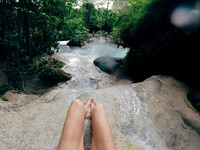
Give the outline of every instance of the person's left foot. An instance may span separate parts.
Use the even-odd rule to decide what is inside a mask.
[[[85,106],[85,109],[87,112],[90,106],[90,101],[87,100],[84,102]]]

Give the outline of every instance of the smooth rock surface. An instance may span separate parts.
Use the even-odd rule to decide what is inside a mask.
[[[199,126],[200,124],[200,116],[187,106],[185,102],[187,89],[184,85],[172,78],[168,77],[153,76],[141,83],[134,84],[129,81],[120,81],[108,74],[102,72],[93,65],[94,58],[90,58],[73,54],[63,54],[54,57],[59,57],[68,64],[63,69],[73,75],[72,79],[65,83],[59,85],[41,97],[30,95],[20,95],[18,100],[6,102],[0,100],[0,149],[5,150],[9,149],[16,150],[55,150],[59,141],[68,108],[73,99],[77,98],[83,100],[94,98],[97,103],[103,103],[107,111],[110,122],[117,147],[117,150],[133,150],[137,149],[156,150],[199,150],[200,144]]]
[[[113,57],[109,56],[102,56],[98,58],[97,58],[94,60],[94,64],[98,67],[103,71],[107,73],[110,73],[111,74],[115,72],[121,65],[121,64],[120,60],[117,59]]]

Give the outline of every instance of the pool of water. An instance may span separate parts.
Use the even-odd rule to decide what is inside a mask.
[[[111,43],[109,39],[107,39],[104,37],[94,37],[90,39],[90,43],[85,45],[86,46],[80,47],[71,47],[65,44],[61,45],[59,45],[59,53],[73,53],[81,55],[90,56],[95,57],[95,58],[107,55],[110,56],[114,57],[118,57],[122,58],[125,57],[128,51],[128,49],[126,49],[119,47],[115,44]]]

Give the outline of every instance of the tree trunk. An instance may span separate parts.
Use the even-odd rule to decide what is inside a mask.
[[[25,33],[24,31],[25,37],[25,47],[27,54],[27,56],[31,59],[32,59],[32,55],[30,47],[30,32],[29,27],[30,29],[29,13],[27,12],[25,12],[24,15],[24,29]]]
[[[86,3],[86,21],[85,21],[88,28],[90,28],[90,19],[91,11],[91,7],[89,3]]]
[[[0,38],[2,41],[3,44],[5,37],[5,26],[3,20],[1,23],[0,31],[1,30],[0,34]]]
[[[3,20],[0,20],[0,38],[2,41],[3,42],[4,42],[5,36],[5,25]],[[3,17],[5,13],[4,11],[5,11],[3,8],[4,4],[3,0],[0,0],[0,13]]]
[[[15,53],[16,57],[16,59],[19,67],[21,64],[21,56],[22,42],[23,41],[22,38],[22,34],[21,27],[22,29],[21,24],[21,17],[22,19],[21,14],[22,16],[21,10],[22,4],[22,0],[19,0],[18,16],[17,22],[18,34],[18,40],[19,48],[16,49],[16,55]]]

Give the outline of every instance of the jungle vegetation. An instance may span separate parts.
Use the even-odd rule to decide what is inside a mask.
[[[199,66],[199,56],[198,51],[200,47],[198,43],[200,36],[200,30],[198,27],[195,32],[185,34],[184,29],[173,25],[170,19],[172,11],[178,6],[183,4],[189,6],[189,8],[194,8],[198,0],[108,0],[107,4],[113,3],[112,10],[107,7],[96,7],[94,1],[90,0],[81,1],[82,3],[80,6],[80,1],[74,0],[0,0],[0,71],[3,70],[7,75],[11,77],[9,84],[5,85],[0,85],[0,93],[12,88],[16,89],[25,89],[23,83],[29,75],[29,71],[39,75],[39,79],[43,79],[49,81],[53,81],[49,78],[53,76],[55,83],[71,78],[70,74],[65,78],[56,77],[59,70],[64,64],[52,59],[51,56],[58,48],[58,41],[63,40],[69,40],[72,45],[81,46],[83,42],[89,38],[91,33],[99,31],[107,32],[112,35],[114,42],[125,47],[131,47],[124,61],[129,72],[133,77],[136,82],[142,81],[152,75],[158,74],[167,75],[171,75],[185,82],[195,90],[195,94],[188,94],[195,102],[192,103],[199,109],[200,104],[199,93],[199,74],[196,70]],[[32,75],[27,79],[32,79]],[[43,58],[44,55],[48,57]]]
[[[50,58],[43,58],[45,55],[49,57],[55,52],[58,51],[58,41],[64,40],[68,40],[76,46],[81,46],[83,41],[84,41],[89,37],[90,33],[102,30],[106,32],[111,32],[118,19],[117,15],[114,11],[107,8],[96,8],[93,3],[86,1],[82,5],[78,5],[78,1],[74,0],[4,0],[0,0],[0,69],[4,71],[9,77],[9,85],[3,85],[2,89],[9,89],[6,87],[17,89],[24,90],[24,83],[29,73],[27,72],[33,72],[37,75],[36,79],[44,79],[45,74],[43,73],[50,72],[52,76],[56,72],[59,72],[54,70],[63,67],[60,65],[54,65],[52,59]],[[49,67],[53,70],[49,72]],[[39,69],[34,66],[40,66]]]

